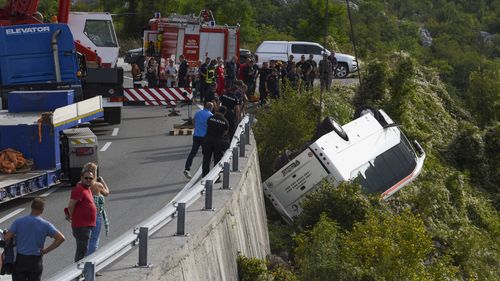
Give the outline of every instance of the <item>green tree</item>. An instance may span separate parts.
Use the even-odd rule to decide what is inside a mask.
[[[470,74],[470,85],[467,97],[467,102],[472,112],[478,121],[479,125],[482,127],[495,124],[497,122],[500,115],[500,80],[498,79],[500,76],[500,62],[496,63],[492,63],[479,68]]]
[[[311,230],[301,234],[295,238],[297,245],[295,253],[295,263],[298,267],[299,275],[302,280],[318,281],[329,280],[341,280],[339,277],[343,274],[341,253],[340,248],[342,235],[336,223],[323,214],[319,219],[318,223]]]
[[[443,272],[429,270],[425,264],[433,248],[431,238],[425,228],[423,221],[408,211],[398,214],[386,213],[371,213],[365,222],[356,223],[352,232],[348,233],[342,246],[343,260],[346,265],[346,270],[352,275],[354,280],[444,280],[448,278],[454,279],[454,271],[452,265],[441,266],[442,260],[435,265],[449,271]],[[431,272],[435,274],[439,273],[440,277],[432,276]]]
[[[258,125],[253,128],[256,140],[257,140],[262,178],[266,179],[275,172],[274,165],[278,156],[286,150],[295,151],[302,148],[312,137],[314,128],[316,127],[317,114],[311,107],[312,96],[309,94],[300,94],[293,92],[287,92],[282,99],[273,101],[269,108],[264,108],[257,112]]]
[[[370,203],[361,190],[361,186],[356,182],[343,182],[337,188],[331,183],[325,181],[317,190],[309,194],[301,205],[303,210],[297,219],[298,225],[307,229],[313,227],[319,221],[321,213],[327,215],[330,219],[335,220],[342,229],[351,229],[355,223],[364,221],[370,208]]]

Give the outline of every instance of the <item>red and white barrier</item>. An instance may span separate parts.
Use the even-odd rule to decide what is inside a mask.
[[[193,96],[192,92],[192,88],[180,88],[176,87],[170,88],[124,88],[124,94],[128,101],[143,102],[147,105],[170,105],[175,106],[177,102],[182,101],[188,101],[192,100]]]

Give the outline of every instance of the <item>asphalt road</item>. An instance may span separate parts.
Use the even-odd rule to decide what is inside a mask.
[[[122,122],[119,126],[100,123],[91,125],[92,131],[98,136],[100,173],[104,178],[109,186],[111,193],[107,199],[107,211],[110,218],[110,232],[108,237],[101,233],[101,245],[105,244],[137,225],[144,219],[150,216],[165,205],[185,186],[188,181],[183,174],[184,163],[191,146],[191,136],[170,136],[168,132],[173,128],[173,124],[179,124],[185,122],[180,118],[187,118],[187,108],[181,108],[181,117],[167,117],[167,110],[163,107],[127,106],[122,109]],[[75,241],[72,235],[70,225],[64,218],[63,210],[67,205],[69,198],[71,187],[58,186],[41,192],[37,194],[45,197],[47,204],[43,217],[52,222],[66,237],[66,241],[58,248],[44,257],[44,271],[42,279],[46,279],[74,261]],[[29,214],[31,198],[21,198],[0,205],[0,228],[4,229],[9,227],[16,218]],[[193,173],[201,165],[201,151],[193,164],[192,169]],[[49,237],[45,243],[51,242]],[[4,277],[0,280],[10,280]]]

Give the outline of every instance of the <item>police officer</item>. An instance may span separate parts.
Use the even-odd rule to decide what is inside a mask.
[[[329,90],[331,85],[332,73],[332,64],[327,55],[328,54],[323,54],[323,58],[319,63],[319,67],[318,65],[319,70],[320,80],[320,84],[321,90],[325,90],[323,89]]]
[[[233,137],[236,129],[236,125],[240,117],[241,107],[240,109],[241,101],[235,96],[234,89],[230,89],[223,94],[219,99],[221,103],[221,105],[227,107],[227,112],[225,116],[229,123],[229,140]]]
[[[224,116],[228,110],[225,106],[221,106],[217,112],[207,120],[207,130],[202,150],[203,154],[202,171],[202,177],[206,176],[210,170],[210,162],[213,154],[214,158],[214,165],[218,163],[222,157],[224,152],[227,147],[227,142],[225,137],[229,129],[229,123]]]
[[[188,69],[189,67],[186,60],[185,59],[184,55],[180,55],[179,58],[180,66],[179,64],[178,77],[178,86],[181,87],[189,87],[188,76]]]

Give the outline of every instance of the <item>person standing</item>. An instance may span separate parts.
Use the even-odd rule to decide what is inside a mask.
[[[239,121],[241,114],[241,110],[240,106],[242,101],[236,97],[234,89],[233,90],[229,90],[223,95],[219,98],[221,105],[226,107],[227,111],[225,117],[229,123],[229,139],[233,139],[232,138],[236,130],[236,126]]]
[[[223,60],[219,57],[217,59],[216,74],[216,92],[219,97],[222,95],[225,89],[225,79],[224,72],[225,74],[224,64]]]
[[[239,71],[238,57],[234,55],[230,61],[226,63],[225,68],[225,88],[228,89],[232,87],[237,78]]]
[[[227,108],[221,105],[217,113],[216,113],[207,120],[207,131],[203,145],[203,150],[202,177],[204,177],[209,173],[210,169],[210,164],[212,156],[214,157],[214,166],[218,163],[222,157],[225,149],[226,149],[226,141],[225,137],[228,131],[229,127],[229,123],[224,116],[226,114]]]
[[[307,78],[307,85],[308,89],[313,89],[314,81],[314,80],[316,77],[317,68],[317,64],[315,60],[314,59],[314,55],[310,53],[309,58],[307,61],[311,66],[311,70]]]
[[[272,71],[269,67],[267,62],[262,62],[262,67],[257,74],[259,78],[259,92],[260,96],[259,97],[260,101],[260,105],[264,105],[266,101],[268,93],[268,91],[266,88],[266,82],[268,77],[271,73]]]
[[[207,88],[206,78],[208,67],[210,63],[211,59],[208,57],[207,56],[204,63],[200,65],[198,73],[199,81],[200,94],[200,98],[201,102],[207,102],[205,99]]]
[[[186,61],[184,56],[180,54],[179,58],[180,66],[179,64],[178,77],[178,87],[189,87],[188,78],[188,66],[187,61]]]
[[[97,250],[99,243],[99,238],[101,231],[103,225],[104,225],[106,234],[107,235],[109,231],[109,222],[107,214],[104,207],[105,205],[105,199],[110,193],[109,189],[105,181],[101,176],[97,176],[90,188],[92,192],[94,203],[96,207],[97,211],[96,218],[96,226],[92,230],[89,242],[89,246],[86,255],[87,256],[91,254]],[[83,170],[87,170],[91,172],[96,176],[98,167],[95,163],[90,162],[84,165]]]
[[[72,190],[68,206],[68,210],[69,220],[71,221],[72,231],[76,241],[76,249],[74,262],[76,262],[84,258],[88,250],[88,248],[92,230],[96,225],[96,221],[97,209],[94,203],[92,192],[89,188],[94,184],[95,174],[88,170],[83,170],[81,173],[81,179]]]
[[[134,63],[135,64],[132,64],[131,72],[133,79],[133,87],[136,88],[142,88],[142,72],[138,64]]]
[[[165,70],[167,79],[166,84],[167,87],[175,87],[176,84],[178,71],[177,70],[172,59],[169,59],[168,65],[167,66]]]
[[[207,67],[205,78],[206,90],[204,98],[205,103],[206,102],[210,102],[215,101],[216,95],[215,97],[216,89],[216,69],[217,61],[214,59],[212,59]]]
[[[155,58],[151,57],[148,62],[148,64],[146,70],[146,78],[148,82],[148,87],[150,88],[154,88],[158,86],[159,77],[158,72],[158,64]]]
[[[58,230],[52,224],[41,217],[45,207],[45,203],[44,199],[37,197],[31,202],[31,214],[15,220],[4,237],[6,243],[10,245],[15,237],[17,254],[12,275],[12,281],[40,281],[43,270],[43,262],[42,257],[58,247],[65,241],[64,235]],[[48,247],[44,247],[46,236],[53,238],[54,240]]]
[[[194,125],[193,140],[192,147],[185,164],[185,168],[184,173],[185,177],[189,179],[192,177],[190,170],[193,160],[196,155],[198,151],[200,146],[202,146],[207,130],[207,120],[213,115],[212,112],[214,106],[212,102],[206,102],[204,105],[204,109],[195,113],[193,121]]]
[[[327,54],[323,54],[323,59],[319,62],[319,66],[320,84],[321,90],[328,90],[330,89],[332,74],[332,64],[330,60],[328,58]]]

